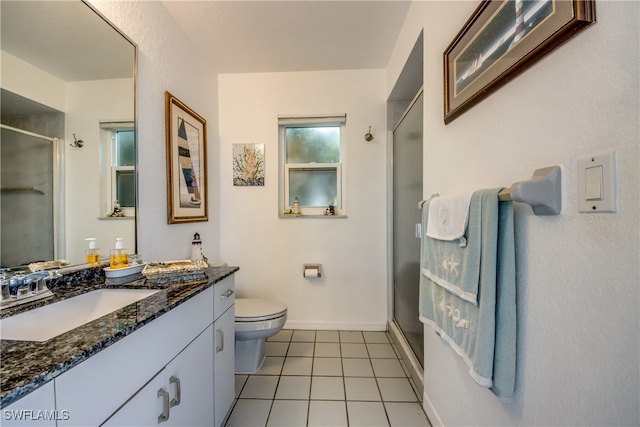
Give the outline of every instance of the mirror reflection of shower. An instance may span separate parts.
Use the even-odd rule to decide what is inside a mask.
[[[3,123],[2,128],[0,152],[1,164],[0,189],[0,204],[1,208],[0,227],[1,244],[0,265],[4,267],[24,265],[34,262],[60,259],[64,244],[60,230],[62,222],[56,208],[60,200],[59,190],[61,186],[58,171],[60,167],[60,140],[56,137],[14,127]],[[23,127],[45,131],[56,128],[58,120],[55,113],[42,116],[34,115],[24,116],[10,120],[3,116],[3,122],[12,122]],[[57,134],[52,131],[51,135]]]

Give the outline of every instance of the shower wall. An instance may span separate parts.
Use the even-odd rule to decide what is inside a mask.
[[[54,195],[53,191],[55,151],[52,141],[23,134],[3,128],[0,143],[0,183],[2,190],[0,196],[0,265],[4,267],[22,265],[37,261],[54,259]],[[50,109],[27,99],[3,90],[1,124],[53,138],[62,138],[64,130],[64,114]]]

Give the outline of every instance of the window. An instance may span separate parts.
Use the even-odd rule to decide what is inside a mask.
[[[125,216],[135,216],[135,136],[133,123],[127,122],[119,122],[115,123],[101,123],[101,139],[102,143],[101,150],[101,170],[102,188],[101,193],[102,215],[104,216],[113,211],[113,202],[117,200]]]
[[[342,168],[344,160],[344,135],[346,116],[341,116],[296,118],[292,117],[279,117],[282,181],[281,189],[282,197],[281,210],[286,214],[293,212],[296,198],[299,203],[299,210],[301,215],[326,215],[333,211],[336,215],[345,215],[342,185]]]

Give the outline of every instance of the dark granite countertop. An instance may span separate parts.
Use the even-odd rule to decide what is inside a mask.
[[[84,270],[73,275],[66,275],[51,284],[54,296],[44,301],[40,301],[3,311],[1,317],[6,317],[44,305],[53,303],[95,290],[113,288],[156,289],[160,292],[44,342],[5,340],[0,340],[0,407],[5,407],[133,332],[196,295],[238,271],[239,267],[213,267],[206,270],[204,274],[186,281],[165,283],[146,279],[141,274],[115,279],[105,279],[102,271],[98,268]]]

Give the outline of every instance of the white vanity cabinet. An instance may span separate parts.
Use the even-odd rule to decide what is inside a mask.
[[[216,319],[214,323],[214,338],[215,342],[214,367],[215,427],[222,426],[231,408],[235,395],[235,294],[234,279],[232,275],[218,284],[214,292],[214,314]]]
[[[2,415],[0,421],[0,425],[5,426],[56,426],[56,419],[67,415],[55,410],[55,404],[54,383],[51,381],[10,405],[2,409]]]
[[[172,361],[182,369],[179,356],[183,350],[186,355],[189,344],[206,345],[196,339],[213,323],[212,298],[216,284],[190,299],[75,367],[55,378],[56,396],[56,409],[69,411],[69,420],[58,421],[58,427],[99,425],[106,421],[143,388],[147,388],[148,384],[168,373]],[[213,337],[210,346],[196,361],[184,362],[203,374],[200,378],[203,383],[211,382],[211,375],[207,376],[213,357]],[[207,415],[212,403],[196,409]],[[187,383],[181,379],[181,386],[186,388]],[[153,405],[160,400],[153,396]],[[209,423],[204,425],[211,425],[214,420],[210,418]],[[157,425],[157,420],[151,425]]]

